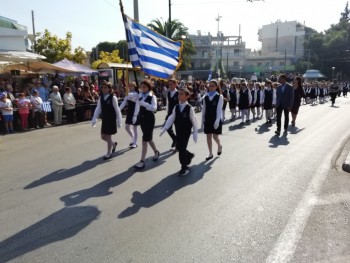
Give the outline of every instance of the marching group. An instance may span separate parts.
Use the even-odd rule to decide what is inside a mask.
[[[221,155],[223,148],[219,136],[222,132],[222,126],[226,119],[225,113],[228,104],[231,115],[230,121],[241,118],[241,125],[249,124],[251,114],[253,119],[262,117],[265,110],[266,125],[271,125],[272,119],[277,118],[276,136],[279,136],[281,131],[281,117],[284,112],[284,130],[285,134],[289,125],[289,111],[292,115],[291,125],[295,125],[299,108],[302,103],[310,103],[314,105],[318,99],[318,103],[325,103],[330,96],[333,106],[340,90],[346,95],[350,84],[345,82],[339,85],[335,79],[332,83],[323,82],[319,83],[303,83],[302,78],[297,76],[293,78],[292,83],[287,82],[287,76],[282,74],[278,77],[278,82],[273,82],[267,78],[264,83],[243,81],[239,83],[230,83],[223,80],[214,79],[200,85],[198,90],[189,85],[182,85],[175,79],[170,79],[167,84],[166,101],[167,112],[165,123],[161,129],[160,136],[167,131],[172,141],[171,147],[178,151],[181,168],[178,174],[183,175],[187,174],[194,155],[186,149],[192,133],[194,143],[198,138],[198,125],[194,107],[200,107],[202,117],[200,124],[206,137],[209,154],[205,159],[210,161],[213,157],[213,139],[216,143],[217,155]],[[160,154],[153,140],[153,133],[155,125],[155,112],[157,108],[157,98],[153,92],[154,84],[151,80],[145,79],[140,83],[139,90],[135,83],[128,83],[129,92],[119,107],[111,85],[107,83],[102,84],[102,94],[98,102],[91,125],[95,126],[97,120],[100,116],[102,120],[101,131],[101,139],[107,142],[107,154],[102,158],[106,160],[111,159],[118,143],[112,141],[112,137],[122,125],[121,109],[127,106],[125,125],[126,131],[131,136],[130,148],[136,148],[138,137],[137,126],[141,126],[142,136],[141,160],[135,165],[135,169],[144,169],[148,146],[152,148],[154,155],[152,160],[157,161]],[[193,93],[197,94],[195,105],[189,105],[189,99]],[[172,127],[175,126],[175,133]]]

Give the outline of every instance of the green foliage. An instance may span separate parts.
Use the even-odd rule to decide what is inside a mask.
[[[79,63],[83,63],[83,62],[86,57],[85,50],[80,46],[75,49],[73,54],[71,51],[72,49],[71,45],[72,35],[69,31],[66,34],[66,39],[61,39],[56,35],[51,34],[46,28],[44,33],[38,33],[37,35],[36,44],[34,49],[37,53],[47,57],[46,61],[50,63],[57,62],[65,58],[72,60]]]
[[[179,40],[183,41],[183,48],[181,56],[182,61],[181,70],[185,70],[191,68],[191,56],[197,53],[196,52],[193,43],[190,37],[188,32],[188,28],[183,25],[180,21],[176,19],[170,21],[170,27],[168,21],[165,22],[158,19],[153,19],[147,26],[158,33],[171,39],[175,41],[179,41]]]
[[[115,50],[119,50],[120,58],[121,58],[125,61],[128,61],[128,51],[127,44],[126,40],[121,40],[118,42],[100,42],[97,46],[92,49],[92,52],[90,56],[91,61],[95,61],[99,59],[99,57],[97,56],[97,52],[99,55],[101,51],[111,53]]]
[[[305,49],[310,49],[310,69],[319,69],[331,79],[332,73],[332,67],[336,68],[336,73],[344,79],[350,79],[350,28],[348,2],[344,11],[341,15],[339,22],[333,25],[327,30],[324,32],[310,34],[307,38],[304,45]],[[302,73],[306,63],[308,60],[308,52],[305,52],[305,58],[298,63],[297,67]]]
[[[92,64],[92,68],[95,69],[97,68],[99,64],[103,62],[110,63],[123,63],[123,58],[122,60],[119,56],[119,50],[114,50],[111,52],[106,52],[102,51],[100,52],[99,59],[93,62]]]

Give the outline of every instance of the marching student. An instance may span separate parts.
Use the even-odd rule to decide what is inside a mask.
[[[256,82],[255,84],[256,88],[256,98],[255,107],[257,112],[257,118],[260,119],[262,118],[263,113],[261,109],[262,103],[262,99],[263,87],[261,83]]]
[[[140,107],[138,117],[139,117],[141,129],[143,134],[142,139],[142,147],[141,158],[139,162],[133,168],[140,169],[145,169],[145,158],[147,153],[148,143],[154,151],[153,161],[157,161],[160,154],[155,145],[153,141],[153,132],[155,124],[155,117],[154,113],[157,108],[157,100],[156,96],[152,92],[153,87],[153,83],[148,79],[144,79],[140,84],[140,90],[139,99],[136,107]]]
[[[229,94],[230,98],[229,102],[229,106],[231,114],[231,118],[230,121],[231,121],[235,120],[236,116],[237,98],[237,94],[236,85],[233,83],[230,84]]]
[[[213,158],[212,147],[212,139],[216,142],[218,147],[217,154],[221,156],[222,150],[222,146],[219,137],[220,134],[222,134],[222,117],[223,97],[220,93],[220,89],[219,89],[217,80],[214,79],[209,82],[209,89],[208,93],[204,97],[203,101],[202,120],[201,125],[207,138],[207,143],[209,151],[209,155],[205,160],[209,160]]]
[[[177,86],[177,80],[174,78],[172,78],[168,80],[168,84],[169,88],[166,94],[167,103],[166,101],[167,114],[165,120],[166,121],[172,113],[174,108],[179,102]],[[168,133],[172,140],[171,148],[177,147],[176,146],[176,136],[173,130],[172,126],[170,126],[167,130]]]
[[[188,100],[190,96],[190,92],[187,88],[183,88],[178,91],[179,103],[174,108],[172,114],[168,118],[164,126],[161,130],[160,136],[171,127],[174,122],[175,126],[177,141],[176,148],[179,153],[179,160],[181,165],[181,169],[178,173],[178,175],[186,175],[189,171],[188,164],[189,166],[192,160],[195,155],[187,150],[188,143],[191,133],[193,127],[193,139],[196,144],[198,136],[198,126],[196,116],[193,107],[189,106]]]
[[[138,87],[137,87],[135,82],[132,82],[128,84],[129,92],[127,96],[124,99],[120,106],[120,110],[121,112],[126,105],[127,105],[127,109],[125,123],[125,129],[130,136],[131,138],[131,142],[128,147],[132,149],[137,147],[137,142],[138,134],[137,127],[139,124],[137,121],[137,116],[139,111],[139,107],[136,107],[136,102],[138,101],[139,97],[139,92]],[[131,129],[132,126],[132,131]]]
[[[101,139],[107,142],[107,154],[103,158],[103,160],[107,160],[112,158],[112,156],[116,149],[117,143],[112,141],[112,135],[117,133],[117,122],[119,129],[122,125],[121,123],[122,119],[122,115],[120,109],[118,105],[118,99],[113,93],[112,83],[102,83],[102,93],[98,101],[97,106],[95,109],[94,115],[92,119],[92,126],[95,127],[97,119],[101,114],[102,123],[101,128]]]
[[[255,86],[256,82],[252,83],[249,83],[249,89],[251,94],[252,100],[251,104],[250,105],[250,110],[248,110],[248,120],[250,120],[250,113],[251,111],[253,115],[253,119],[254,121],[256,117],[255,106],[257,99],[257,92]]]
[[[272,123],[273,113],[273,109],[276,103],[276,93],[275,89],[272,88],[272,83],[270,80],[266,80],[265,83],[265,88],[262,92],[262,97],[261,99],[263,108],[265,111],[266,120],[266,124],[270,124]]]
[[[243,126],[244,122],[244,118],[246,115],[246,123],[249,123],[249,109],[252,102],[252,98],[250,90],[247,88],[247,84],[244,82],[242,82],[240,91],[238,95],[238,106],[241,113],[241,117],[242,121],[241,123]]]
[[[221,90],[221,92],[223,96],[224,102],[223,101],[222,115],[222,119],[224,123],[226,121],[225,114],[226,109],[227,105],[227,101],[228,103],[230,100],[229,91],[224,80],[220,80],[220,82],[219,86]]]

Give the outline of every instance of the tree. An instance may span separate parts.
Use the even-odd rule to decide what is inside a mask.
[[[311,50],[310,63],[313,68],[321,70],[324,73],[331,79],[332,73],[332,67],[335,67],[337,72],[338,73],[345,78],[350,79],[350,67],[348,66],[350,63],[350,53],[349,49],[350,45],[350,25],[348,4],[347,2],[344,12],[342,12],[338,23],[331,25],[331,27],[323,32],[319,33],[317,32],[310,35],[306,40],[303,48]],[[305,66],[306,58],[297,65],[299,70]]]
[[[99,59],[98,53],[99,55],[101,51],[111,53],[115,50],[119,50],[120,58],[121,58],[125,61],[128,61],[128,49],[126,40],[121,40],[118,42],[100,42],[97,46],[93,48],[90,57],[91,61],[93,61],[93,62]]]
[[[164,36],[167,36],[174,41],[178,41],[180,40],[184,42],[183,46],[182,55],[181,53],[182,64],[180,69],[185,70],[191,68],[191,56],[196,54],[194,46],[192,40],[191,40],[188,32],[188,28],[183,25],[180,21],[176,19],[170,21],[170,33],[167,32],[169,27],[169,22],[160,21],[159,19],[153,19],[147,26],[158,33]]]
[[[34,49],[37,53],[42,55],[46,57],[46,61],[50,63],[57,62],[65,58],[72,60],[79,63],[83,63],[83,62],[86,57],[85,50],[80,46],[76,48],[73,55],[71,51],[72,49],[71,42],[72,38],[72,34],[69,32],[66,33],[66,39],[61,39],[56,35],[51,34],[46,28],[44,33],[37,33],[37,37],[36,44]]]
[[[95,69],[97,68],[99,64],[103,62],[110,63],[122,63],[123,61],[124,60],[119,57],[119,50],[114,50],[110,53],[111,52],[106,52],[102,51],[100,52],[99,59],[93,62],[92,64],[92,68]]]

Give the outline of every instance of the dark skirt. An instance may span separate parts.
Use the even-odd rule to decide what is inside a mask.
[[[102,134],[110,135],[118,133],[117,132],[117,128],[116,119],[112,119],[114,120],[102,120],[101,133]]]
[[[220,121],[219,126],[217,129],[214,129],[214,123],[212,122],[204,122],[204,133],[207,134],[222,134],[222,121]]]
[[[291,111],[291,113],[296,114],[294,115],[298,114],[299,109],[300,107],[300,103],[297,103],[293,104]]]
[[[147,118],[141,118],[140,123],[141,129],[143,134],[142,139],[144,141],[152,141],[153,139],[153,132],[155,124],[155,117],[153,113],[152,115],[148,115]]]

